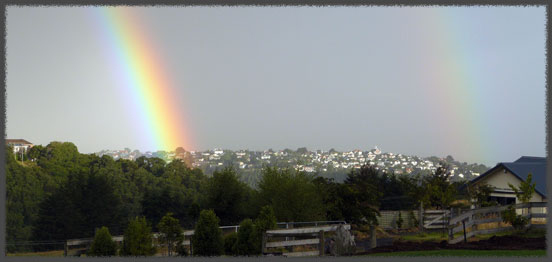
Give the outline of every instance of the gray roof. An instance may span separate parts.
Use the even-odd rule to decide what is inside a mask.
[[[542,157],[536,157],[522,156],[517,160],[513,162],[505,162],[499,163],[494,167],[489,170],[480,176],[471,181],[471,184],[479,180],[497,169],[502,167],[504,168],[516,176],[521,180],[525,181],[529,173],[532,174],[532,180],[536,185],[535,190],[541,195],[545,197],[547,193],[546,186],[546,158]]]

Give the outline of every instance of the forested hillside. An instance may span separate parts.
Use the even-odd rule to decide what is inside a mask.
[[[178,159],[167,164],[163,159],[140,157],[135,161],[120,159],[115,161],[112,157],[79,153],[75,145],[68,142],[53,142],[45,146],[34,146],[22,159],[17,159],[11,148],[6,147],[7,223],[7,251],[26,249],[49,249],[43,245],[18,245],[27,241],[61,241],[73,238],[93,237],[96,229],[105,225],[113,235],[122,235],[131,219],[140,216],[144,216],[154,231],[163,216],[170,212],[180,223],[183,228],[192,228],[202,210],[211,208],[220,220],[220,225],[235,225],[248,218],[255,219],[263,206],[271,206],[278,221],[344,220],[360,224],[369,223],[377,214],[377,210],[415,208],[419,201],[427,202],[427,206],[442,206],[442,201],[431,188],[439,187],[450,188],[446,178],[449,174],[446,167],[439,168],[434,175],[423,179],[416,176],[399,176],[383,173],[369,166],[350,172],[343,183],[287,168],[265,168],[259,171],[260,180],[254,189],[242,181],[235,169],[225,168],[207,176],[199,169],[191,169]]]

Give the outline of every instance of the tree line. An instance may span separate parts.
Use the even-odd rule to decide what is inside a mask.
[[[358,226],[362,230],[363,226],[375,224],[380,210],[415,210],[422,201],[425,207],[447,208],[457,199],[465,195],[459,182],[451,183],[449,169],[444,165],[428,176],[400,175],[384,173],[371,166],[364,166],[360,169],[351,170],[344,181],[340,182],[287,168],[265,166],[259,173],[259,181],[254,188],[243,182],[235,168],[218,169],[209,177],[199,169],[189,167],[178,158],[168,163],[161,159],[141,157],[135,160],[115,159],[111,157],[79,153],[75,145],[68,142],[52,142],[46,146],[38,145],[27,151],[23,159],[17,159],[10,147],[6,147],[7,225],[7,250],[12,252],[30,248],[9,244],[27,241],[63,241],[67,239],[93,237],[100,232],[118,235],[126,234],[133,223],[142,223],[156,232],[162,231],[162,226],[169,222],[185,229],[197,228],[203,215],[210,212],[219,225],[234,225],[245,223],[244,230],[251,227],[250,232],[258,232],[259,228],[267,229],[270,225],[257,219],[272,213],[276,221],[295,221],[345,220]],[[243,240],[245,236],[253,233],[234,236],[239,243],[255,241]],[[222,241],[222,250],[233,250]],[[253,227],[257,222],[266,225]],[[48,249],[42,246],[33,249]]]

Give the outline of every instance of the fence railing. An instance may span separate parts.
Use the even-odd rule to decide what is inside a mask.
[[[289,257],[312,256],[324,256],[324,238],[325,232],[337,231],[338,227],[343,226],[346,230],[350,230],[351,226],[348,224],[336,223],[338,224],[332,224],[313,227],[304,227],[300,228],[268,230],[263,234],[262,243],[262,248],[263,254],[280,254]],[[293,250],[293,246],[304,246],[307,245],[317,245],[316,250],[312,251],[290,252],[269,251],[268,248],[289,247]],[[295,240],[296,239],[289,240],[290,237],[309,237],[311,238]],[[285,238],[285,240],[268,241],[272,238]]]
[[[498,226],[493,228],[479,229],[479,225],[491,223],[503,223],[502,212],[510,206],[493,206],[489,207],[468,210],[450,219],[448,227],[449,235],[449,243],[453,244],[463,241],[467,241],[468,238],[482,234],[490,234],[513,229],[511,225],[502,227]],[[545,202],[532,202],[528,203],[523,203],[514,205],[516,213],[520,214],[529,219],[528,227],[545,228],[545,224],[537,223],[537,220],[545,220],[547,212]],[[462,234],[458,235],[456,234],[462,231]]]
[[[277,225],[280,228],[290,229],[293,228],[297,229],[304,228],[310,226],[320,227],[321,225],[323,229],[325,225],[333,225],[346,224],[346,221],[310,221],[306,222],[278,222]],[[82,238],[80,239],[70,239],[65,242],[64,254],[66,257],[69,253],[69,249],[73,248],[78,247],[77,251],[72,253],[75,255],[79,255],[85,252],[90,246],[94,238]],[[184,230],[183,233],[184,239],[182,243],[185,247],[186,245],[191,252],[191,238],[194,234],[194,230]],[[220,226],[219,228],[225,233],[233,232],[237,232],[240,226],[238,225],[234,225],[230,226]],[[120,243],[123,241],[123,235],[117,236],[112,236],[113,241]],[[152,234],[152,238],[156,241],[159,237],[159,233],[156,232]],[[350,225],[348,225],[350,229]]]

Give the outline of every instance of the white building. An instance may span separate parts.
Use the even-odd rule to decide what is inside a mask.
[[[16,153],[23,153],[25,152],[34,146],[34,145],[26,140],[22,139],[6,139],[6,144],[13,147],[13,152]]]

